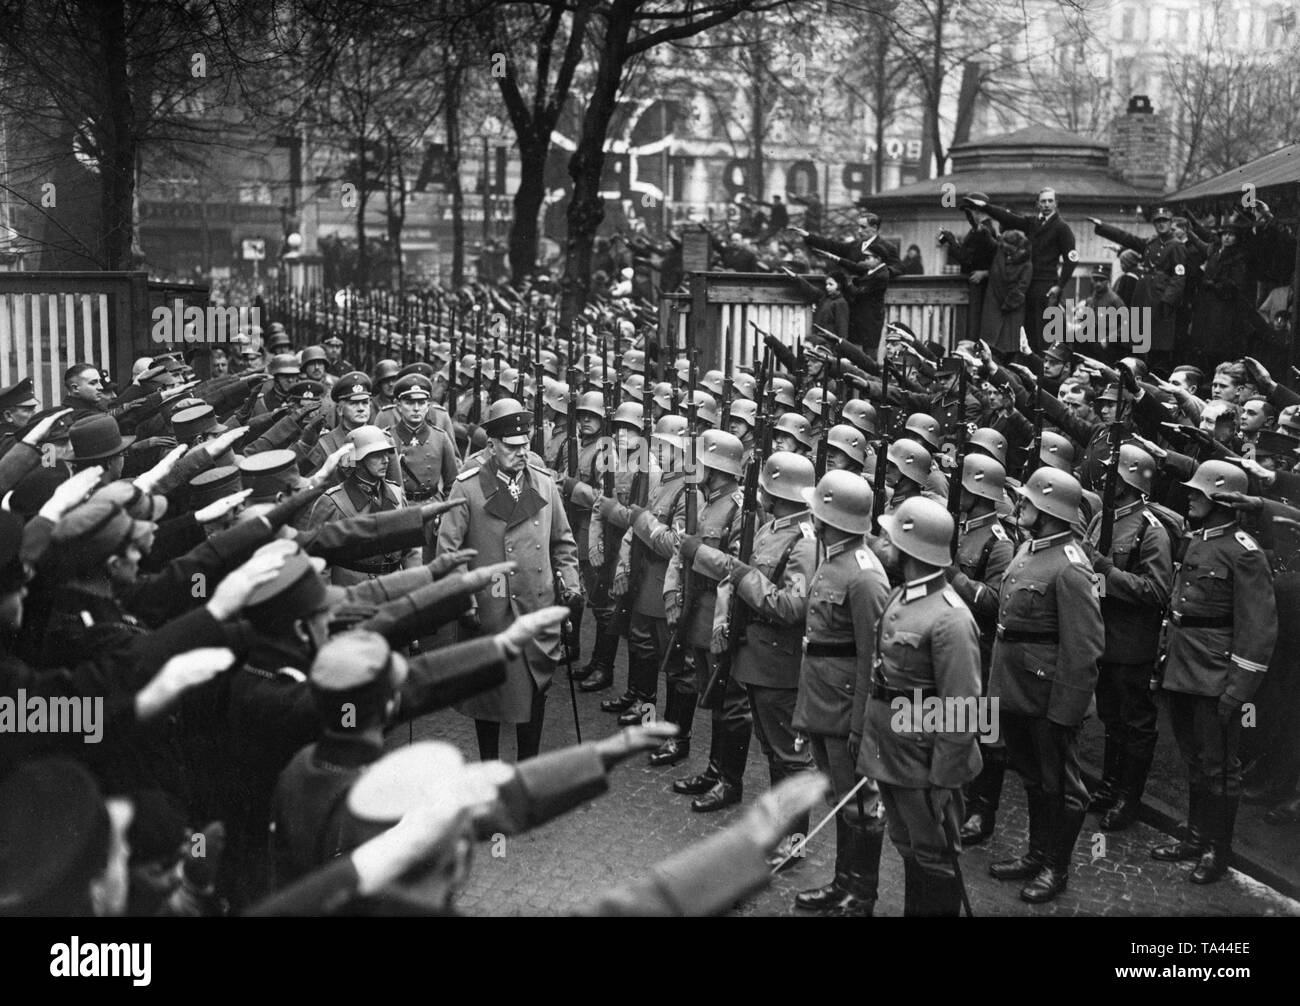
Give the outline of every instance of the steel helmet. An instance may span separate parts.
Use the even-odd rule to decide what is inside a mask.
[[[813,463],[805,457],[792,452],[776,451],[765,462],[759,475],[759,486],[770,496],[798,503],[805,503],[803,492],[812,488],[816,480]]]
[[[969,443],[972,448],[979,448],[998,461],[1001,466],[1005,467],[1007,460],[1007,454],[1008,446],[1005,437],[997,431],[988,427],[982,427],[975,430],[970,436]]]
[[[626,350],[622,357],[622,366],[634,373],[641,374],[645,374],[646,364],[646,357],[644,351],[633,349]]]
[[[622,425],[630,427],[637,431],[641,429],[644,417],[643,408],[640,402],[630,401],[621,403],[614,413],[612,420],[614,426]]]
[[[939,567],[946,567],[952,562],[951,545],[954,525],[952,517],[944,506],[929,498],[919,496],[906,499],[892,515],[881,515],[880,527],[900,551],[924,563]]]
[[[1006,473],[1004,467],[995,459],[984,455],[968,454],[964,460],[961,483],[963,488],[976,496],[999,503],[1006,503]]]
[[[878,436],[877,415],[875,408],[868,402],[862,399],[850,399],[844,403],[841,417],[845,422],[850,424],[869,436]]]
[[[696,406],[696,419],[712,426],[717,427],[719,420],[719,414],[716,400],[706,392],[697,390],[692,393],[692,399]]]
[[[805,395],[802,402],[803,407],[818,416],[822,415],[829,406],[832,410],[837,403],[836,395],[828,391],[824,392],[819,388],[811,388]]]
[[[544,387],[543,398],[545,404],[557,412],[567,414],[569,408],[570,390],[567,383],[552,380],[548,378]]]
[[[753,375],[743,372],[736,375],[733,382],[733,388],[735,395],[747,400],[756,400],[757,394],[757,382]]]
[[[603,394],[598,391],[591,391],[582,394],[578,400],[577,411],[595,414],[603,420],[605,413]]]
[[[740,440],[733,435],[724,431],[712,429],[704,432],[699,439],[696,459],[699,465],[724,472],[738,478],[741,476],[744,447]]]
[[[642,375],[634,373],[629,375],[627,379],[621,385],[624,394],[639,402],[644,400],[644,392],[645,380]]]
[[[729,419],[743,421],[752,429],[757,426],[757,403],[748,399],[739,399],[732,402]]]
[[[930,415],[923,413],[913,413],[907,419],[905,426],[906,431],[914,434],[929,447],[937,450],[940,446],[940,430],[939,423]]]
[[[506,366],[502,368],[498,376],[498,382],[502,385],[512,390],[515,388],[518,383],[520,374],[519,370],[515,368]]]
[[[1145,495],[1150,495],[1155,469],[1155,460],[1145,451],[1136,445],[1122,444],[1120,448],[1118,475],[1127,484]]]
[[[297,358],[292,354],[279,354],[272,357],[268,366],[268,374],[275,376],[283,375],[287,376],[300,374],[301,370]]]
[[[539,355],[539,359],[542,364],[544,372],[554,378],[558,378],[559,374],[559,363],[557,354],[549,350],[542,350]]]
[[[1067,472],[1049,466],[1038,468],[1017,492],[1029,500],[1038,510],[1072,524],[1078,523],[1080,519],[1080,505],[1083,495],[1082,487],[1076,478]]]
[[[704,374],[699,383],[706,390],[715,396],[722,396],[724,393],[724,376],[721,370],[709,370]]]
[[[353,449],[353,456],[355,460],[359,461],[371,454],[393,449],[393,445],[386,431],[371,425],[364,425],[353,430],[348,434],[347,438]]]
[[[807,419],[796,413],[791,412],[782,415],[774,428],[774,432],[782,432],[788,434],[800,443],[809,448],[813,448],[813,439],[810,425]]]
[[[652,439],[663,441],[678,449],[684,448],[686,441],[690,435],[686,418],[682,416],[669,414],[661,417],[655,425],[652,434]]]
[[[384,359],[377,362],[373,377],[373,382],[377,386],[381,381],[396,377],[401,369],[400,365],[397,361],[389,359]]]
[[[847,471],[835,470],[826,473],[813,489],[804,489],[801,496],[809,506],[814,517],[834,528],[856,534],[862,534],[869,530],[872,522],[873,494],[869,483],[860,476]]]
[[[827,446],[841,451],[850,457],[858,466],[865,465],[867,444],[863,433],[855,427],[847,424],[837,424],[827,432]]]
[[[319,345],[313,345],[305,347],[301,354],[301,365],[304,366],[313,362],[328,362],[324,348]]]
[[[773,377],[770,383],[775,392],[775,401],[779,404],[792,409],[797,407],[795,396],[795,385],[785,378]]]
[[[472,378],[476,370],[478,359],[474,354],[465,354],[461,359],[457,366],[458,373],[461,377],[468,378]]]
[[[1244,471],[1224,461],[1211,460],[1199,464],[1191,480],[1181,484],[1202,493],[1208,497],[1215,493],[1227,493],[1231,492],[1244,493],[1248,492],[1248,480]]]
[[[908,439],[899,439],[890,443],[887,454],[887,460],[897,468],[903,476],[920,485],[926,484],[933,466],[932,456],[926,448],[916,441]]]
[[[1068,472],[1072,469],[1075,451],[1073,444],[1066,436],[1050,431],[1043,431],[1040,446],[1040,459],[1042,463],[1057,469]]]
[[[679,384],[685,384],[689,379],[690,366],[689,361],[683,358],[675,361],[674,366]]]
[[[671,410],[673,407],[673,388],[671,384],[667,382],[662,382],[654,384],[653,389],[652,398],[655,403],[665,410]]]

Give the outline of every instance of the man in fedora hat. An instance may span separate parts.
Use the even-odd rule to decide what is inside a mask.
[[[72,455],[70,461],[71,471],[80,471],[92,465],[101,465],[105,470],[106,478],[110,480],[121,477],[125,460],[125,452],[138,439],[133,435],[124,437],[121,433],[117,421],[110,415],[86,415],[72,423],[69,433]]]

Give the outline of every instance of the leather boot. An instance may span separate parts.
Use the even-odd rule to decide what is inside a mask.
[[[644,721],[647,715],[646,704],[650,706],[649,715],[653,715],[655,695],[657,688],[657,668],[653,666],[653,657],[648,659],[642,654],[630,652],[628,666],[628,688],[625,695],[616,700],[606,700],[601,703],[602,712],[619,712],[618,725],[622,727],[636,725]],[[629,704],[623,704],[628,697],[632,697]]]
[[[1091,793],[1087,810],[1097,813],[1108,811],[1116,803],[1119,796],[1125,754],[1122,744],[1122,739],[1116,730],[1107,729],[1105,733],[1102,779],[1096,792]]]
[[[665,712],[665,720],[679,727],[679,735],[666,741],[649,756],[649,764],[653,767],[664,767],[673,765],[688,758],[691,748],[691,732],[695,705],[693,693],[684,693],[670,683]]]
[[[879,866],[885,831],[882,821],[873,821],[867,827],[851,826],[850,856],[846,873],[846,892],[843,898],[827,912],[827,917],[850,917],[859,918],[872,917],[878,894]]]
[[[721,781],[721,770],[712,756],[703,773],[692,777],[676,780],[672,785],[673,792],[682,795],[698,796],[711,790]]]
[[[639,704],[639,696],[630,691],[625,691],[622,695],[614,699],[604,700],[600,703],[601,712],[621,714],[631,709]]]
[[[1029,829],[1029,843],[1027,852],[1020,857],[991,864],[989,870],[990,875],[999,880],[1021,880],[1035,877],[1046,863],[1049,832],[1051,825],[1046,808],[1046,799],[1042,789],[1026,789],[1028,807]]]
[[[1123,831],[1137,821],[1141,806],[1141,798],[1144,791],[1154,752],[1136,756],[1131,754],[1125,759],[1119,794],[1114,805],[1100,817],[1099,827],[1104,831]]]
[[[1206,794],[1204,790],[1199,788],[1192,788],[1189,793],[1189,812],[1186,838],[1151,848],[1151,857],[1157,861],[1174,862],[1198,859],[1206,849],[1208,842],[1208,837],[1204,829],[1204,805]]]
[[[1066,889],[1070,865],[1077,838],[1085,819],[1086,810],[1067,807],[1063,799],[1052,801],[1055,821],[1052,832],[1048,858],[1039,874],[1019,892],[1021,899],[1029,903],[1038,904],[1049,902]]]
[[[825,911],[841,902],[848,892],[848,884],[847,873],[851,841],[850,830],[841,813],[836,815],[836,852],[834,877],[830,883],[819,888],[802,891],[795,896],[795,908],[808,911]]]
[[[923,914],[926,894],[924,887],[925,882],[917,860],[913,857],[903,857],[904,869],[904,917],[916,917]]]
[[[594,666],[594,670],[579,686],[579,690],[588,693],[602,690],[613,684],[613,664],[616,657],[620,637],[598,624],[590,663]]]
[[[969,795],[969,811],[960,831],[959,836],[963,846],[979,845],[993,834],[1006,765],[1005,748],[984,749],[984,764],[979,776],[971,783]]]
[[[743,790],[741,786],[734,784],[721,777],[708,791],[697,797],[691,804],[691,811],[705,813],[721,810],[741,802],[743,795]]]
[[[928,873],[916,865],[918,895],[905,910],[904,914],[919,917],[956,917],[960,914],[961,902],[961,886],[955,874],[950,877]]]
[[[1205,818],[1210,841],[1189,877],[1190,882],[1200,885],[1209,884],[1222,878],[1230,870],[1232,857],[1231,845],[1239,803],[1239,797],[1227,797],[1207,793],[1205,798],[1207,802]]]

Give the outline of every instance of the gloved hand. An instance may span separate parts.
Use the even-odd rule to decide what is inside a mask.
[[[567,501],[571,498],[575,487],[579,481],[575,476],[566,476],[560,484],[560,489],[562,498]]]
[[[1243,703],[1226,692],[1220,696],[1217,709],[1218,720],[1225,727],[1231,723],[1234,718],[1238,717]]]
[[[477,556],[477,549],[462,549],[443,553],[437,556],[425,565],[430,569],[432,578],[436,580],[441,578]]]
[[[739,583],[747,574],[753,571],[754,567],[734,559],[727,574],[727,581],[734,585]]]
[[[139,450],[145,450],[155,448],[160,448],[169,450],[177,446],[177,442],[175,438],[170,436],[159,436],[155,437],[150,437],[138,440],[132,445],[132,449]]]
[[[949,810],[956,804],[958,790],[944,787],[934,787],[928,790],[928,798],[935,821],[942,827],[945,818],[953,811]]]
[[[642,514],[647,512],[645,507],[634,504],[630,504],[627,509],[630,524],[634,524]]]
[[[458,620],[462,636],[469,638],[479,635],[482,631],[482,623],[478,613],[477,609],[471,609],[460,616]]]
[[[684,535],[680,541],[679,549],[683,564],[688,567],[693,561],[700,547],[704,544],[702,538],[698,535]]]
[[[617,499],[603,496],[598,498],[594,509],[599,512],[603,520],[607,522],[611,521],[614,514],[618,512],[621,508]]]
[[[627,593],[628,587],[628,572],[621,570],[615,574],[612,580],[609,593],[613,598],[621,598]]]
[[[670,629],[674,627],[680,618],[681,610],[679,599],[679,594],[675,591],[664,593],[666,620]]]
[[[309,448],[313,447],[318,443],[325,421],[325,417],[318,413],[303,426],[299,439],[302,444]]]

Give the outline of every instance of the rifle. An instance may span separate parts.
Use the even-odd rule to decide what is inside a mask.
[[[952,536],[952,548],[955,556],[959,535],[962,488],[962,482],[964,471],[964,461],[969,449],[969,437],[964,412],[968,387],[968,371],[964,361],[958,358],[958,393],[959,397],[958,418],[959,442],[955,458],[956,464],[954,480],[949,486],[948,509],[954,525]]]
[[[483,373],[483,364],[481,330],[481,314],[476,317],[475,350],[475,369],[472,384],[472,400],[468,420],[475,425],[481,424],[481,400]]]
[[[544,367],[539,354],[535,353],[533,360],[534,391],[533,412],[534,428],[532,449],[538,456],[544,456],[545,447],[544,414],[543,410],[544,404],[543,390],[545,374]],[[521,385],[523,371],[521,367]]]
[[[734,351],[728,326],[724,331],[724,367],[723,390],[720,418],[720,429],[727,430],[729,422],[731,406],[734,393]]]
[[[885,505],[886,474],[888,461],[887,457],[892,421],[892,409],[888,404],[888,388],[890,368],[887,359],[881,369],[882,390],[880,407],[878,413],[880,438],[877,449],[876,466],[873,481],[872,532],[878,536],[880,532],[879,521]]]
[[[628,586],[623,595],[616,599],[610,630],[622,633],[630,622],[631,606],[634,589],[640,582],[643,571],[645,550],[644,544],[632,534],[631,539],[628,579]],[[638,466],[633,478],[629,496],[630,503],[643,508],[647,506],[649,491],[649,458],[652,430],[652,421],[648,409],[643,414],[641,449],[638,453]],[[606,563],[609,570],[611,584],[618,565],[618,550],[621,546],[622,534],[615,537],[613,555],[606,554]]]
[[[822,427],[821,435],[818,439],[815,458],[815,477],[819,480],[825,474],[829,444],[827,435],[832,425],[828,395],[830,364],[830,360],[825,360],[822,365],[821,382]]]
[[[605,345],[603,337],[600,344],[603,371],[602,382],[604,413],[604,432],[602,438],[602,448],[597,455],[602,461],[601,491],[603,496],[613,499],[616,495],[615,465],[612,457],[613,451],[614,412],[613,397],[614,391],[609,378],[608,358],[605,352]],[[601,527],[605,561],[600,570],[598,580],[599,587],[607,591],[612,577],[611,550],[616,563],[618,543],[622,540],[617,531],[606,524]]]
[[[765,391],[761,397],[763,409],[756,419],[758,426],[757,442],[762,446],[746,469],[740,518],[741,524],[738,558],[740,563],[747,564],[752,560],[754,539],[758,520],[758,479],[763,457],[770,453],[771,425],[768,421],[773,395]],[[728,599],[727,644],[724,653],[716,655],[712,672],[699,701],[700,708],[715,709],[720,707],[731,673],[732,657],[744,638],[748,606],[739,603],[734,584]],[[760,372],[766,372],[771,351],[767,346]]]
[[[1117,387],[1117,399],[1115,407],[1115,418],[1108,431],[1111,452],[1106,471],[1102,504],[1102,516],[1096,548],[1103,555],[1109,556],[1113,537],[1115,513],[1115,497],[1117,489],[1120,460],[1120,447],[1124,432],[1123,414],[1124,396],[1124,384],[1122,375]]]

